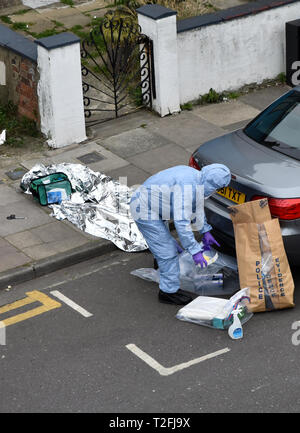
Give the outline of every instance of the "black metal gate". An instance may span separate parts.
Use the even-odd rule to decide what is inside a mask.
[[[143,107],[152,108],[152,98],[155,94],[153,52],[152,41],[140,32],[140,27],[133,18],[105,17],[103,21],[98,27],[91,30],[89,37],[82,42],[81,56],[82,61],[83,90],[85,114],[87,125],[91,125],[122,116]]]

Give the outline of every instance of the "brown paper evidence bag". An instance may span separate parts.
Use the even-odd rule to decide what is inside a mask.
[[[230,215],[233,223],[240,284],[241,289],[247,287],[250,289],[250,299],[249,310],[253,312],[260,312],[293,307],[294,283],[284,246],[278,219],[272,219],[267,199],[260,199],[229,207]]]

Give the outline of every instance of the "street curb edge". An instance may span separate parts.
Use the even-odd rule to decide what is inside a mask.
[[[52,272],[56,271],[83,261],[115,251],[118,249],[112,242],[90,242],[90,243],[75,249],[67,251],[27,265],[0,273],[0,291],[10,286],[14,285],[34,279]]]

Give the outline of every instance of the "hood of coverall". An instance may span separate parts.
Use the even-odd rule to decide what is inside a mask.
[[[201,170],[202,180],[204,187],[204,197],[207,198],[217,190],[226,186],[229,185],[231,178],[231,174],[229,168],[222,164],[209,164],[211,165],[204,166]]]

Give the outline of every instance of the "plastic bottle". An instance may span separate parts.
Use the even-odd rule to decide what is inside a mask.
[[[228,330],[228,335],[233,339],[239,339],[243,337],[243,329],[240,320],[238,316],[239,312],[238,308],[237,310],[232,311],[233,317],[233,322],[230,326]]]

